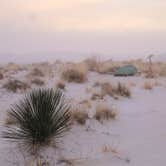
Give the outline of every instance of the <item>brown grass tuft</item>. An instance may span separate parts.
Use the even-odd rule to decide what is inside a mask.
[[[43,86],[45,83],[42,79],[36,78],[35,78],[31,80],[31,83],[39,86]]]
[[[116,92],[114,93],[120,96],[126,97],[130,97],[131,96],[131,92],[129,88],[125,85],[119,82],[117,86],[115,87],[113,91]]]
[[[72,106],[70,110],[71,114],[71,121],[74,123],[75,122],[81,125],[83,125],[87,122],[86,121],[89,117],[87,111],[88,107],[84,104],[80,104],[76,102],[78,101],[75,101]]]
[[[116,119],[117,115],[117,111],[113,108],[109,107],[106,103],[99,103],[98,105],[97,103],[95,115],[96,120],[102,121],[105,120],[112,119]]]
[[[148,82],[145,82],[143,86],[144,89],[147,90],[152,90],[153,88],[153,87],[152,83]]]
[[[69,82],[73,82],[80,83],[85,82],[87,79],[87,70],[86,66],[80,65],[81,66],[77,65],[72,65],[74,66],[65,69],[62,73],[62,78],[67,81]]]
[[[59,80],[56,84],[56,87],[60,89],[65,89],[65,85],[66,86],[64,81],[63,80]]]
[[[8,80],[8,82],[3,85],[3,89],[4,88],[8,90],[13,92],[17,92],[19,90],[24,91],[28,89],[29,88],[31,87],[26,83],[19,80]]]
[[[43,72],[38,68],[33,68],[33,70],[31,71],[29,75],[34,76],[44,77],[45,76]]]
[[[103,145],[102,148],[101,152],[102,151],[104,153],[110,153],[111,152],[113,154],[119,154],[118,150],[115,148],[108,145]]]
[[[118,99],[118,96],[129,97],[131,96],[131,92],[129,88],[125,85],[119,82],[118,85],[114,86],[116,85],[112,85],[109,83],[103,83],[101,86],[101,90],[103,95],[107,95],[111,96],[116,99]]]

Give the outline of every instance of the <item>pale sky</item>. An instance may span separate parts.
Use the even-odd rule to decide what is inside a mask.
[[[57,58],[68,55],[78,59],[82,56],[97,54],[98,55],[109,58],[143,57],[150,53],[159,54],[166,53],[166,49],[165,45],[166,41],[166,0],[86,0],[8,0],[0,0],[0,57],[8,60],[27,59],[42,59]]]

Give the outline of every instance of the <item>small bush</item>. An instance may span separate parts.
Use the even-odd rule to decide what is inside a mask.
[[[143,86],[144,89],[147,90],[152,90],[153,89],[153,85],[149,82],[145,82]]]
[[[107,95],[111,96],[116,99],[117,99],[118,96],[129,97],[131,96],[131,94],[130,90],[127,86],[122,84],[119,82],[117,86],[113,85],[112,85],[109,83],[103,83],[101,86],[101,90],[103,95]]]
[[[74,121],[81,125],[83,125],[87,122],[86,121],[89,117],[87,112],[82,110],[74,110],[76,111],[72,111],[71,114],[71,118],[74,123]]]
[[[39,69],[38,68],[34,68],[30,73],[30,75],[35,76],[44,77],[45,76],[43,72]]]
[[[102,103],[104,104],[99,104],[96,106],[96,110],[95,115],[96,120],[103,121],[103,120],[114,119],[117,117],[117,112],[114,108],[108,107],[106,104]]]
[[[4,78],[3,74],[0,72],[0,80]]]
[[[62,78],[67,81],[69,82],[73,82],[80,83],[85,82],[87,79],[87,69],[84,67],[74,66],[72,67],[67,69],[67,67],[62,73]]]
[[[38,78],[35,78],[31,80],[31,83],[39,86],[42,86],[46,83],[44,81]]]
[[[23,91],[31,87],[26,83],[18,80],[8,80],[8,82],[3,85],[3,89],[4,88],[8,90],[14,92],[18,92],[16,91],[21,90],[22,91],[23,89]]]
[[[126,97],[130,97],[131,95],[130,89],[126,86],[122,84],[119,82],[117,86],[118,87],[115,87],[113,91],[118,95],[121,96]]]
[[[114,96],[113,86],[109,83],[105,83],[101,84],[101,90],[103,95],[107,95]]]
[[[65,85],[66,86],[64,81],[60,80],[59,80],[56,85],[57,88],[61,89],[65,89]]]

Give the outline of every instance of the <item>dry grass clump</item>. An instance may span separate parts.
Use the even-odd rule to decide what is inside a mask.
[[[152,83],[148,82],[145,82],[143,86],[144,89],[147,90],[152,90],[153,88],[153,87]]]
[[[114,95],[113,86],[108,82],[104,83],[102,83],[101,86],[101,90],[103,95],[115,96]]]
[[[117,86],[113,89],[114,93],[120,96],[126,97],[130,97],[131,96],[131,92],[129,88],[125,85],[119,82]]]
[[[109,153],[110,152],[114,154],[118,154],[119,153],[117,149],[109,145],[103,145],[102,148],[101,152],[102,151],[104,153]]]
[[[31,83],[36,85],[41,86],[45,85],[45,83],[42,79],[38,78],[35,78],[31,80]]]
[[[72,111],[71,116],[72,121],[74,121],[81,125],[83,125],[87,122],[86,121],[89,117],[87,112],[80,110],[82,111],[76,110],[78,111]]]
[[[80,83],[85,82],[87,79],[87,71],[88,71],[86,66],[80,65],[73,65],[73,66],[68,68],[68,66],[62,73],[62,78],[67,81],[69,82],[73,82]]]
[[[98,72],[101,74],[113,74],[117,69],[118,67],[119,69],[119,64],[115,62],[114,62],[111,60],[104,62],[100,64]]]
[[[4,78],[3,74],[0,72],[0,80]]]
[[[3,85],[3,89],[4,88],[8,90],[13,92],[17,92],[19,90],[20,91],[24,91],[28,89],[29,88],[31,87],[26,83],[19,80],[8,80],[8,82]]]
[[[116,85],[112,85],[109,83],[103,83],[101,86],[101,90],[103,95],[107,95],[111,96],[116,99],[119,97],[117,96],[129,97],[131,96],[131,92],[129,88],[125,85],[119,82],[118,85],[114,86]]]
[[[103,121],[103,120],[114,119],[117,117],[117,111],[114,109],[116,108],[110,107],[105,103],[99,103],[98,105],[97,103],[95,115],[96,120]]]
[[[98,57],[92,57],[87,59],[83,62],[88,66],[88,70],[91,71],[98,71],[99,67],[100,64],[98,59],[96,58]]]
[[[64,90],[66,85],[65,82],[66,81],[60,80],[56,83],[56,87],[60,89],[63,89]]]
[[[79,104],[83,105],[87,108],[91,108],[92,106],[91,101],[89,100],[84,100],[79,103]]]
[[[92,100],[102,100],[104,97],[105,96],[101,93],[96,92],[92,94],[91,99]]]
[[[89,117],[88,113],[87,112],[88,107],[82,104],[78,104],[80,103],[76,104],[75,106],[73,105],[70,110],[71,116],[71,121],[74,123],[75,122],[81,125],[83,125],[87,122],[86,121]]]
[[[159,70],[160,69],[158,73],[159,76],[164,77],[166,76],[166,65],[164,65],[160,66]]]
[[[33,76],[44,77],[46,75],[38,68],[33,68],[33,70],[31,71],[29,75]]]

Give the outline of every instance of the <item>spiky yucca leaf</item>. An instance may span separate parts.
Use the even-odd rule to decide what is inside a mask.
[[[63,136],[63,133],[70,128],[70,118],[69,107],[66,103],[63,95],[61,91],[59,90],[54,91],[53,89],[39,89],[37,90],[33,90],[29,93],[17,104],[13,105],[9,111],[9,116],[15,120],[16,124],[15,126],[10,126],[6,127],[6,129],[2,134],[3,138],[5,138],[11,141],[16,141],[24,149],[32,152],[36,152],[42,147],[47,146],[54,141],[56,142],[59,137]]]

